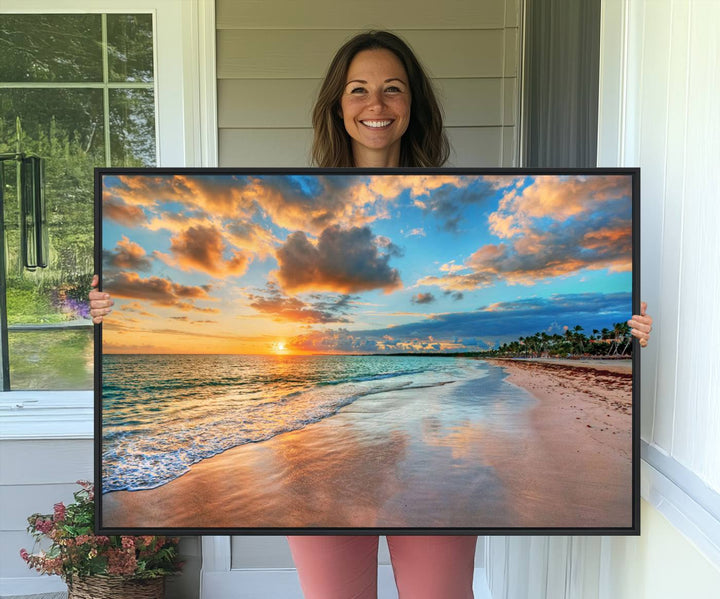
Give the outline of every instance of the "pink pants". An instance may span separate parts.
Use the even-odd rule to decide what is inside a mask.
[[[472,585],[474,568],[474,558],[477,536],[388,536],[387,538],[399,599],[473,599]],[[375,599],[377,595],[377,566],[378,536],[291,536],[288,540],[304,594],[306,599]]]

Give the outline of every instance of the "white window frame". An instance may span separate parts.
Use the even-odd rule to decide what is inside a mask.
[[[155,83],[157,158],[157,166],[217,166],[217,127],[215,49],[215,0],[23,0],[23,2],[0,0],[0,14],[145,13],[152,13],[155,50]],[[92,390],[76,391],[18,391],[0,392],[0,439],[85,439],[93,437],[94,395]]]

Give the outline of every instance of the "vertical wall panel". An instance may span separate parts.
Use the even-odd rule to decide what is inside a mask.
[[[485,556],[485,569],[489,588],[491,592],[493,599],[507,599],[510,597],[507,587],[509,578],[508,574],[509,558],[509,544],[512,539],[511,537],[489,537],[486,539]],[[513,570],[518,571],[522,572],[522,570]]]
[[[672,315],[666,313],[666,305],[660,306],[650,297],[646,297],[645,281],[659,282],[661,288],[668,291],[677,286],[677,281],[665,280],[660,266],[665,248],[662,237],[657,234],[663,230],[663,218],[665,210],[665,170],[667,147],[666,125],[668,117],[666,100],[669,88],[669,77],[671,18],[671,9],[669,0],[658,3],[644,14],[645,34],[642,49],[643,55],[654,59],[641,62],[639,113],[630,117],[640,121],[638,163],[643,166],[641,183],[642,187],[642,256],[643,298],[648,302],[650,312],[657,319],[658,339],[658,356],[663,356],[669,366],[665,371],[659,370],[656,388],[662,387],[662,394],[657,391],[652,413],[645,416],[654,416],[653,435],[659,447],[670,452],[672,445],[672,417],[675,399],[674,392],[675,366],[671,363],[676,341],[671,319]],[[675,253],[679,253],[679,238],[671,246]],[[645,379],[643,389],[654,383]]]
[[[486,564],[489,586],[494,599],[598,599],[600,586],[600,557],[601,537],[489,537],[487,544],[488,559]]]
[[[707,302],[717,291],[720,253],[713,225],[719,218],[715,197],[718,184],[716,161],[720,131],[717,103],[720,62],[717,26],[720,4],[706,0],[660,0],[631,4],[630,23],[635,37],[629,45],[626,72],[624,163],[640,165],[643,173],[642,250],[643,295],[656,322],[652,346],[643,355],[643,438],[706,481],[715,491],[720,490],[720,457],[715,449],[720,433],[720,411],[714,390],[718,384],[718,339],[720,323]]]
[[[687,85],[687,94],[691,109],[687,113],[687,135],[685,147],[685,179],[683,199],[683,249],[680,267],[680,316],[678,324],[678,350],[682,356],[678,368],[674,457],[709,483],[715,490],[720,491],[720,411],[719,390],[720,321],[716,302],[720,296],[720,246],[718,228],[720,222],[718,160],[720,156],[720,35],[717,30],[720,19],[720,3],[707,1],[694,4],[689,13],[690,22]]]
[[[524,537],[508,537],[508,550],[506,556],[508,564],[532,563],[532,544],[527,542],[529,540]],[[531,597],[528,593],[532,582],[530,577],[522,576],[512,576],[512,570],[507,569],[508,576],[506,581],[507,589],[507,597]],[[537,588],[533,593],[537,594]]]
[[[545,597],[548,586],[548,565],[549,550],[551,537],[533,537],[529,539],[529,565],[527,578],[529,593],[526,597],[530,599]]]
[[[685,150],[686,142],[688,29],[687,3],[674,3],[667,15],[670,31],[664,45],[669,48],[668,75],[670,83],[667,92],[667,118],[664,124],[667,134],[667,148],[665,154],[665,175],[664,216],[659,277],[663,300],[657,328],[659,348],[658,359],[664,366],[657,371],[657,378],[655,414],[657,424],[651,438],[656,445],[673,451],[669,441],[677,397],[676,392],[678,349],[677,326],[679,315],[680,261],[683,241],[683,196],[685,184]]]

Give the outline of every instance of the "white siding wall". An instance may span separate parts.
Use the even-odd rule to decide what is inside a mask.
[[[20,548],[32,549],[33,540],[26,531],[27,517],[33,513],[52,513],[54,503],[62,501],[68,503],[73,500],[72,493],[79,488],[75,483],[78,479],[93,480],[93,443],[91,438],[80,439],[46,440],[29,439],[0,440],[0,546],[0,580],[7,584],[37,577],[18,556]],[[47,578],[42,584],[48,588],[65,589],[61,581]]]
[[[330,0],[267,2],[217,0],[217,49],[219,160],[220,166],[307,166],[312,135],[310,115],[320,82],[335,51],[355,33],[372,28],[392,29],[408,41],[435,80],[446,115],[447,132],[453,149],[449,163],[455,166],[509,166],[516,165],[518,104],[517,98],[520,57],[520,27],[519,0],[450,1],[441,3],[425,0],[342,2]]]
[[[59,577],[41,576],[29,569],[19,556],[19,549],[24,548],[31,552],[34,539],[26,532],[27,518],[31,513],[52,513],[54,504],[61,501],[67,504],[73,501],[73,493],[78,490],[77,480],[93,480],[93,441],[90,428],[85,432],[52,439],[47,431],[35,436],[15,435],[17,427],[5,411],[3,415],[4,430],[0,431],[0,538],[0,597],[30,595],[45,592],[57,592],[63,597],[66,587]],[[185,564],[183,574],[168,580],[166,596],[173,599],[195,599],[199,588],[200,552],[200,539],[189,537],[181,540],[180,550]],[[55,421],[48,421],[49,428],[59,428],[57,416]],[[9,410],[9,402],[1,404],[3,409]],[[22,409],[38,412],[42,410],[27,407]]]
[[[642,353],[641,409],[643,446],[641,538],[489,539],[487,551],[487,571],[494,599],[578,598],[583,599],[669,599],[682,596],[701,599],[717,597],[720,586],[720,446],[720,314],[716,305],[720,292],[720,205],[718,201],[720,141],[720,3],[715,0],[604,0],[602,24],[600,113],[598,159],[601,166],[640,166],[642,170],[641,211],[642,294],[656,323],[650,346]]]

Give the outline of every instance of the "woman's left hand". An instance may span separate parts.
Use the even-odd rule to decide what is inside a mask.
[[[631,328],[631,334],[637,338],[638,338],[641,347],[646,347],[648,343],[653,321],[652,317],[646,314],[646,310],[647,306],[646,302],[641,302],[641,315],[633,315],[632,317],[627,323]]]

